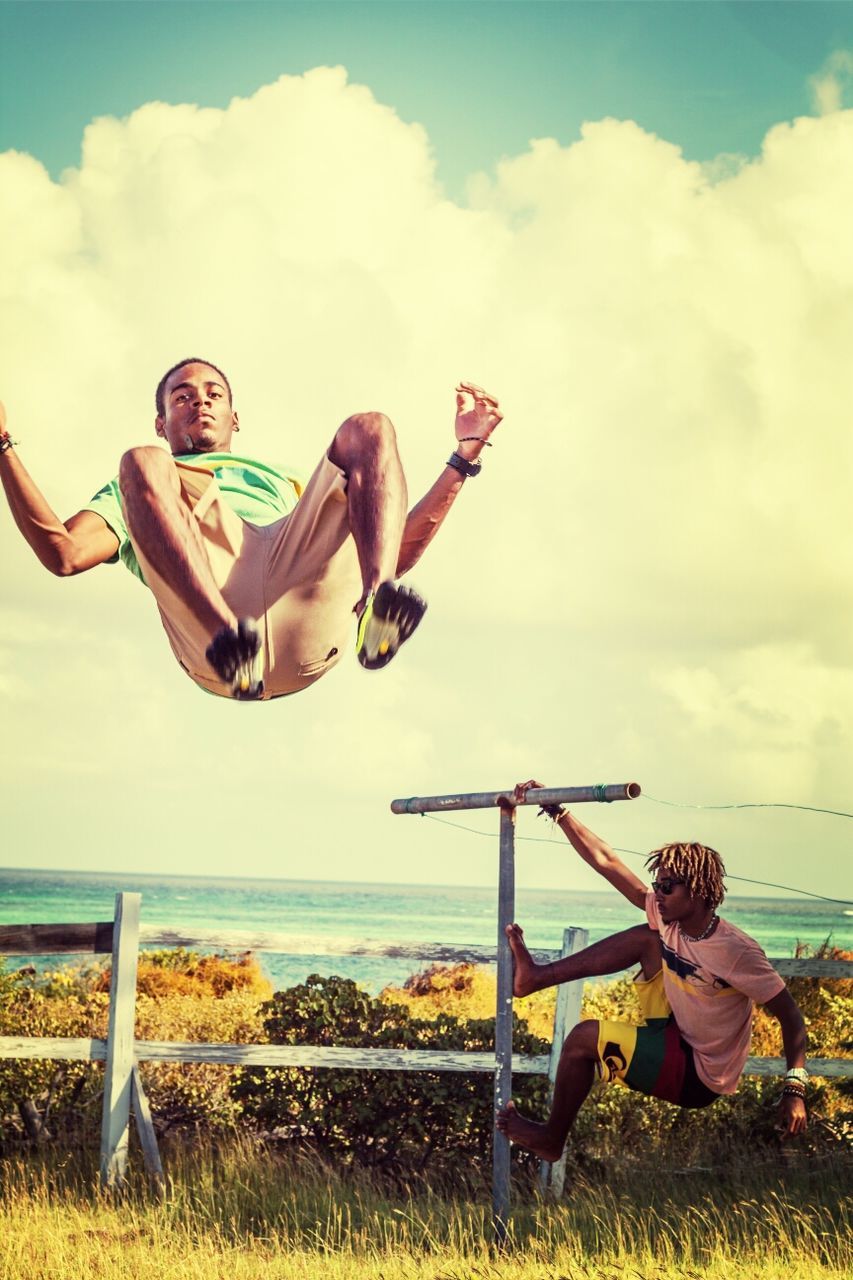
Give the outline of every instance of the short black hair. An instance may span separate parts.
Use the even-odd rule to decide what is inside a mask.
[[[186,365],[193,363],[203,364],[214,370],[222,379],[228,392],[229,400],[233,404],[233,397],[230,384],[227,377],[221,369],[208,360],[198,357],[192,357],[178,361],[161,378],[156,388],[155,401],[157,415],[162,418],[165,414],[165,386],[171,375]]]

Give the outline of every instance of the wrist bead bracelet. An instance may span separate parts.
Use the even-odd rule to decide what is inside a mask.
[[[4,454],[16,445],[17,441],[13,440],[11,436],[7,432],[0,436],[0,454]]]

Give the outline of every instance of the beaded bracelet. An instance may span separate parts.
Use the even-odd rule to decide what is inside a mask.
[[[7,432],[0,436],[0,455],[4,454],[16,445],[17,441],[13,440],[11,436]]]

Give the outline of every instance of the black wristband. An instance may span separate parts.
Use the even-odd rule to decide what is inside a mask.
[[[478,462],[470,462],[460,456],[457,452],[453,452],[447,461],[446,465],[455,469],[461,474],[466,477],[474,477],[478,475],[482,468],[482,464]]]

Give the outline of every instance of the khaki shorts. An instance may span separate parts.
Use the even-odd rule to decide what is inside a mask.
[[[181,462],[176,463],[183,496],[202,536],[216,583],[236,616],[257,618],[264,634],[264,699],[295,693],[309,686],[338,662],[354,630],[353,608],[363,592],[357,554],[349,526],[345,474],[324,455],[293,512],[264,527],[243,521],[224,501],[215,478],[207,470]],[[154,595],[175,656],[194,682],[211,693],[230,697],[230,690],[209,667],[204,654],[212,639],[135,547],[145,580]]]

